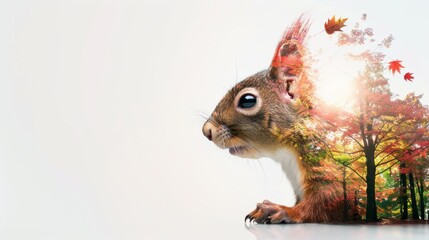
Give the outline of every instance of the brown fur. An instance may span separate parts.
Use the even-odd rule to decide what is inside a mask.
[[[246,218],[260,223],[269,222],[273,223],[288,222],[338,222],[351,217],[351,210],[344,211],[344,204],[349,204],[343,200],[343,192],[341,184],[335,180],[338,171],[324,172],[328,160],[321,161],[315,157],[317,141],[320,137],[313,133],[308,129],[314,121],[310,113],[314,103],[313,92],[314,87],[307,75],[304,53],[303,39],[289,39],[295,36],[303,38],[309,27],[299,21],[283,38],[277,49],[279,56],[275,56],[276,64],[271,66],[268,70],[262,71],[242,81],[232,88],[219,103],[203,128],[203,134],[221,148],[229,148],[241,157],[250,158],[258,158],[272,154],[281,149],[286,149],[295,155],[300,174],[303,194],[297,197],[296,206],[288,207],[265,201],[257,206]],[[259,110],[254,114],[244,114],[237,109],[236,99],[240,97],[239,93],[249,88],[255,90],[259,94],[258,100],[263,101]],[[287,65],[281,65],[281,60],[287,56],[281,54],[293,54],[294,59],[299,55],[299,67]],[[338,167],[334,166],[328,169],[335,169]]]

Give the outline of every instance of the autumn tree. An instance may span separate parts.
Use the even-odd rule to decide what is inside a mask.
[[[427,109],[419,101],[420,97],[410,93],[405,99],[400,99],[391,92],[386,74],[385,54],[382,52],[383,48],[389,47],[393,38],[390,36],[382,40],[377,50],[367,49],[357,54],[350,54],[351,59],[364,63],[364,68],[358,75],[354,82],[354,97],[350,99],[348,111],[324,107],[322,112],[317,113],[322,119],[324,131],[329,132],[327,142],[334,159],[340,154],[349,156],[348,161],[342,163],[342,165],[358,176],[366,185],[366,222],[377,222],[376,185],[376,177],[399,164],[404,156],[404,150],[416,152],[416,147],[427,129],[424,125]],[[358,45],[365,46],[369,42],[373,42],[373,32],[371,28],[360,29],[358,24],[348,33],[344,32],[339,35],[338,46]]]
[[[424,193],[427,188],[427,183],[429,179],[429,171],[428,173],[429,165],[429,159],[427,155],[427,150],[419,159],[420,164],[415,168],[414,169],[414,174],[416,181],[417,190],[419,197],[419,209],[420,215],[422,220],[425,220],[425,200],[429,197],[426,195],[425,197]]]

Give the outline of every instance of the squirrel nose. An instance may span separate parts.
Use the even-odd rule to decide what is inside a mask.
[[[212,130],[214,126],[211,122],[207,121],[203,126],[202,132],[203,130],[203,135],[210,141],[212,141]]]

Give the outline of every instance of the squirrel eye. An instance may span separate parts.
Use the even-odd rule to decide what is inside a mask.
[[[257,97],[252,94],[243,94],[245,95],[241,96],[238,102],[238,107],[243,108],[251,108],[256,105],[257,99]]]
[[[258,89],[252,87],[248,87],[243,89],[235,96],[234,101],[235,108],[239,113],[244,115],[247,116],[253,116],[257,114],[262,109],[262,105],[263,99],[260,95]]]

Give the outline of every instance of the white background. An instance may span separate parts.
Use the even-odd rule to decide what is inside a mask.
[[[414,83],[406,83],[399,76],[392,85],[393,90],[402,94],[409,91],[428,94],[427,56],[428,56],[427,6],[417,1],[327,1],[234,1],[101,1],[89,0],[67,1],[2,1],[0,7],[0,239],[241,239],[298,237],[302,238],[327,237],[356,238],[391,239],[409,237],[416,239],[428,233],[427,227],[385,228],[318,225],[260,226],[247,230],[243,224],[244,216],[255,207],[255,203],[267,199],[289,205],[294,203],[291,187],[278,166],[268,159],[257,161],[234,158],[206,140],[201,133],[202,124],[226,91],[241,79],[268,66],[278,40],[286,26],[303,12],[311,16],[313,22],[312,35],[321,32],[325,20],[334,14],[352,19],[350,25],[364,13],[368,13],[368,23],[382,36],[391,33],[397,38],[389,53],[391,58],[403,59],[416,78]],[[310,43],[315,48],[323,48],[323,43],[336,40],[323,35]],[[342,78],[332,79],[324,83],[335,87]],[[427,95],[423,102],[429,103]]]

